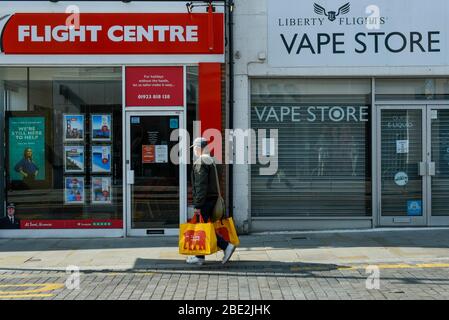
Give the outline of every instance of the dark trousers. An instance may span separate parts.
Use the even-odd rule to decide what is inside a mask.
[[[207,199],[202,207],[199,209],[204,222],[208,222],[213,213],[213,209],[215,205],[217,199],[213,199]],[[217,240],[217,246],[221,249],[225,251],[228,245],[228,244],[220,235],[216,234]],[[204,254],[201,256],[196,256],[199,258],[205,258]]]

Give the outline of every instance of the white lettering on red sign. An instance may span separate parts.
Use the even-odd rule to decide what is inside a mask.
[[[141,42],[145,41],[152,42],[157,40],[159,42],[198,42],[198,26],[194,25],[182,26],[176,25],[170,26],[166,25],[142,26],[135,26],[129,25],[125,26],[115,25],[109,28],[107,32],[108,39],[114,42]],[[20,25],[18,28],[18,42],[24,42],[29,39],[32,42],[49,42],[53,41],[62,42],[97,42],[99,32],[102,32],[102,26],[97,25],[85,26],[81,26],[78,30],[65,25],[61,25],[53,27],[46,25],[43,29],[39,29],[36,25]]]

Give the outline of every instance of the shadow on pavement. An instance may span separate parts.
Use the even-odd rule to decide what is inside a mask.
[[[247,261],[230,261],[224,265],[219,261],[207,261],[202,266],[186,264],[184,260],[144,259],[138,258],[132,268],[127,269],[104,267],[80,268],[80,272],[85,274],[100,273],[165,273],[200,274],[250,275],[255,276],[259,275],[264,276],[284,276],[288,274],[294,275],[309,274],[312,272],[328,272],[343,268],[344,266],[334,264],[316,263],[287,262]],[[61,268],[36,268],[31,267],[27,268],[0,268],[0,272],[13,272],[17,273],[36,272],[40,274],[52,273],[65,275],[66,271]]]
[[[291,262],[269,261],[248,261],[242,260],[234,261],[232,260],[225,264],[221,264],[221,261],[207,261],[201,266],[188,264],[183,261],[177,260],[167,260],[145,259],[137,258],[133,268],[135,270],[159,270],[182,271],[200,271],[217,272],[256,273],[261,273],[294,272],[298,273],[302,272],[319,271],[329,271],[336,270],[339,268],[344,268],[344,266],[334,264],[312,263]]]

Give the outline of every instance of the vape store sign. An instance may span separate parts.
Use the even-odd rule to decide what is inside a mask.
[[[369,106],[310,106],[306,107],[302,106],[256,106],[254,109],[258,122],[274,123],[272,122],[307,122],[311,123],[318,122],[369,122]]]
[[[449,2],[445,0],[433,0],[428,3],[418,0],[351,0],[267,0],[268,10],[268,63],[273,67],[328,66],[346,67],[357,66],[414,66],[449,65],[448,43],[449,37],[447,28],[446,17],[449,10]]]

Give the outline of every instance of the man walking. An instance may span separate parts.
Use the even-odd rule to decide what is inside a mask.
[[[208,141],[203,138],[196,138],[192,146],[195,158],[191,174],[193,203],[195,210],[194,214],[201,214],[204,222],[208,222],[212,216],[213,210],[218,198],[218,192],[217,188],[218,182],[214,170],[215,165],[214,160],[210,155],[207,147]],[[217,234],[217,246],[224,251],[223,264],[229,260],[235,249],[234,245],[225,241],[221,236]],[[191,264],[202,265],[205,261],[205,256],[189,256],[186,263]]]

